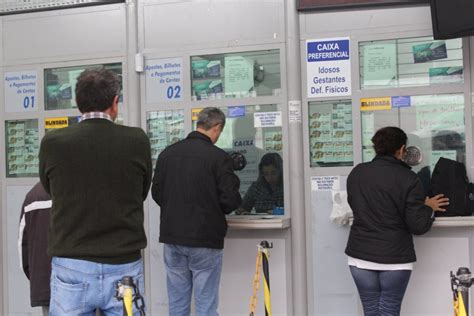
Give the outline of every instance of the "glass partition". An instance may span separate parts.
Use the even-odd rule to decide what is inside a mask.
[[[359,43],[361,89],[371,89],[416,86],[424,86],[449,83],[464,83],[463,66],[463,53],[462,38],[443,40],[435,40],[431,37],[413,38],[363,42]]]
[[[465,145],[464,94],[445,94],[443,95],[432,95],[374,98],[361,100],[361,119],[362,133],[363,161],[370,161],[375,155],[371,142],[371,138],[378,129],[387,126],[398,126],[406,132],[408,137],[408,147],[416,157],[415,164],[412,169],[419,174],[426,189],[429,184],[430,176],[439,158],[443,157],[465,163],[466,150]]]
[[[309,102],[309,121],[310,165],[312,167],[345,166],[353,166],[353,143],[352,120],[352,105],[350,100],[340,100],[335,101]]]
[[[191,57],[192,96],[193,100],[200,100],[230,98],[242,98],[262,96],[280,95],[281,91],[280,54],[279,49],[272,50],[219,54],[196,56]]]
[[[240,179],[240,192],[243,198],[243,203],[234,214],[239,215],[267,214],[284,215],[283,160],[282,109],[281,105],[263,105],[239,106],[221,108],[226,115],[226,124],[216,145],[229,153],[241,153],[247,161],[245,168],[236,172]],[[193,125],[195,130],[198,110],[193,108]]]
[[[34,177],[38,175],[38,160],[39,148],[38,125],[38,120],[34,119],[29,119],[25,120],[13,120],[5,122],[6,148],[6,176],[11,178],[20,177]]]
[[[84,65],[69,67],[53,68],[44,70],[44,84],[45,106],[45,110],[50,110],[69,109],[77,107],[75,100],[75,89],[77,78],[81,72],[82,72],[86,69],[103,67],[111,70],[118,74],[121,79],[122,77],[122,63],[110,63],[112,64],[90,65]],[[122,102],[122,95],[119,101]]]
[[[157,158],[158,156],[167,146],[185,138],[184,119],[184,110],[166,110],[164,111],[159,111],[147,112],[147,133],[150,139],[153,168],[155,167]]]

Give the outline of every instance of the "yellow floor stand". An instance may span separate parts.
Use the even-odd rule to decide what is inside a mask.
[[[264,298],[265,316],[272,316],[271,307],[270,278],[269,275],[269,249],[274,246],[266,241],[262,241],[257,247],[258,249],[254,279],[253,280],[253,292],[250,301],[250,316],[254,316],[257,304],[257,292],[260,285],[261,273],[261,268],[263,269],[263,273],[264,277],[263,281],[264,285]]]

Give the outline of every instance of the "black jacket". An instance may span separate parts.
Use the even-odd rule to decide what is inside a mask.
[[[354,219],[345,253],[352,257],[373,262],[388,264],[407,263],[417,261],[414,249],[412,234],[418,235],[426,233],[431,227],[434,220],[432,209],[424,204],[425,198],[422,185],[416,174],[403,162],[398,160],[394,157],[384,156],[377,156],[370,162],[360,164],[353,169],[349,176],[347,181],[348,201],[354,213]]]
[[[44,189],[41,183],[37,183],[27,194],[24,201],[21,212],[19,232],[20,257],[20,261],[23,270],[30,283],[30,301],[32,307],[39,306],[49,306],[50,296],[51,259],[47,254],[47,242],[50,213],[52,202],[50,197]]]
[[[240,181],[234,173],[230,156],[224,151],[213,145],[209,137],[199,132],[192,132],[183,140],[168,147],[159,155],[152,184],[152,196],[161,208],[160,223],[160,242],[165,243],[193,247],[201,247],[222,249],[227,229],[225,215],[236,209],[241,203],[241,198],[239,192]]]

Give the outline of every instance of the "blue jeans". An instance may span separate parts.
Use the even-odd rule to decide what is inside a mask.
[[[364,311],[364,316],[396,316],[400,315],[401,304],[411,275],[411,270],[392,270],[382,271],[361,269],[354,266],[350,266],[351,273],[357,287]]]
[[[167,273],[167,284],[169,303],[169,316],[190,316],[190,310],[191,297],[194,286],[195,316],[217,316],[219,285],[222,267],[223,249],[215,249],[191,247],[180,246],[168,244],[164,244],[164,260]]]
[[[117,282],[121,280],[123,276],[132,276],[142,295],[144,290],[143,263],[141,259],[131,263],[114,265],[97,263],[89,261],[56,257],[53,257],[52,262],[51,287],[50,310],[50,316],[75,316],[79,315],[90,316],[96,316],[96,309],[101,310],[104,316],[114,315],[123,316],[123,310],[122,302],[114,297]],[[134,306],[134,315],[139,315],[139,313]]]

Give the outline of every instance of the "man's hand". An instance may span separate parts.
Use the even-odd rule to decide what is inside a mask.
[[[250,215],[251,213],[241,208],[237,208],[239,209],[235,210],[235,215]]]
[[[426,196],[425,203],[425,204],[433,209],[433,211],[442,211],[442,212],[446,211],[446,209],[441,207],[444,207],[448,205],[449,205],[449,199],[448,197],[444,197],[444,194],[439,194],[435,196],[430,198]]]

